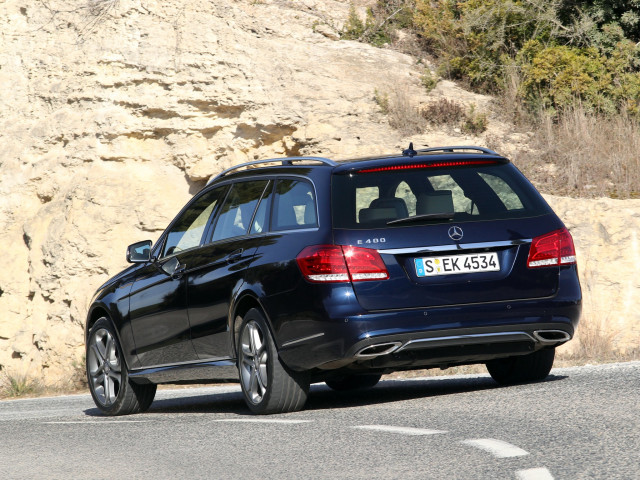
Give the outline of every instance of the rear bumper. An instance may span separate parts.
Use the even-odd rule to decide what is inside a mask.
[[[564,343],[573,337],[581,311],[581,300],[562,300],[555,298],[441,307],[369,313],[330,319],[314,323],[319,331],[307,333],[305,337],[281,346],[280,357],[293,370],[329,370],[347,367],[358,370],[387,370],[483,362],[491,359],[529,353],[539,349]]]

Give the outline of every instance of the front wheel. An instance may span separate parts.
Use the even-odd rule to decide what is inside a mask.
[[[261,312],[256,309],[251,309],[245,316],[242,322],[238,343],[238,367],[242,392],[249,409],[256,414],[267,414],[291,412],[301,410],[306,402],[309,386],[309,381],[305,375],[291,371],[281,363],[266,321]]]
[[[86,348],[86,367],[88,382],[91,394],[96,405],[103,413],[113,416],[137,413],[147,410],[155,397],[156,389],[156,384],[140,385],[130,381],[119,343],[109,319],[102,317],[92,327],[89,332]]]
[[[542,380],[547,377],[551,370],[555,356],[555,348],[547,348],[525,355],[493,360],[486,363],[487,369],[493,379],[500,384],[505,385],[538,381]]]

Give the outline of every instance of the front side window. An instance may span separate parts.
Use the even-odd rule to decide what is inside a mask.
[[[307,228],[313,228],[318,226],[316,204],[314,192],[311,184],[307,181],[290,179],[279,179],[276,185],[276,190],[274,202],[272,230],[276,231]]]
[[[209,221],[223,197],[226,187],[221,187],[212,190],[200,196],[180,217],[174,224],[168,234],[164,249],[163,256],[167,256],[185,250],[199,246],[202,242],[205,231]]]
[[[234,183],[222,207],[214,229],[212,241],[217,241],[229,238],[246,235],[249,229],[256,207],[266,188],[269,182],[268,180],[262,180],[258,181],[249,181]]]

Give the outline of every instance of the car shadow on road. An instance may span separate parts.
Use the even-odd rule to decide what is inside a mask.
[[[536,384],[508,387],[501,386],[485,375],[460,378],[435,377],[399,380],[395,379],[383,380],[374,388],[342,392],[333,391],[323,383],[312,385],[305,410],[318,410],[348,408],[406,401],[416,399],[503,389],[525,387],[529,387]],[[162,414],[167,413],[176,414],[229,413],[239,415],[251,415],[239,390],[218,392],[205,389],[205,393],[200,393],[203,389],[183,389],[184,395],[178,396],[173,392],[171,398],[163,398],[163,391],[159,391],[158,397],[151,406],[148,413],[153,414]],[[552,374],[539,384],[564,380],[566,376]],[[87,416],[103,416],[97,408],[84,410]]]
[[[305,409],[310,410],[333,408],[345,408],[406,401],[422,398],[436,397],[501,389],[518,387],[507,387],[499,385],[488,376],[457,378],[432,377],[407,380],[384,380],[372,389],[367,389],[344,392],[336,392],[323,385],[312,390]],[[567,376],[551,375],[543,381],[538,383],[544,383],[562,380]]]

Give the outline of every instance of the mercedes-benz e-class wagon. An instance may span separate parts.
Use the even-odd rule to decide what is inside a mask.
[[[133,264],[100,287],[92,300],[86,323],[86,368],[92,399],[105,414],[116,415],[145,411],[153,401],[157,384],[238,380],[248,407],[259,415],[303,409],[311,383],[324,382],[336,391],[375,386],[383,374],[395,371],[484,363],[492,377],[501,384],[544,380],[553,365],[555,348],[573,338],[581,310],[581,293],[572,236],[538,192],[507,158],[481,147],[442,147],[415,151],[412,146],[401,154],[339,161],[315,157],[273,159],[238,165],[219,174],[180,211],[155,244],[147,240],[129,246],[126,259]]]

